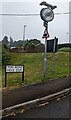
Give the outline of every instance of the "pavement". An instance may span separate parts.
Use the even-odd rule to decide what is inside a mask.
[[[12,106],[20,104],[25,102],[39,98],[52,94],[63,90],[64,89],[71,87],[71,75],[69,76],[67,76],[60,78],[52,80],[48,80],[47,82],[43,82],[41,83],[28,86],[25,87],[23,86],[19,88],[13,89],[15,90],[6,91],[5,93],[5,90],[2,94],[2,109]]]

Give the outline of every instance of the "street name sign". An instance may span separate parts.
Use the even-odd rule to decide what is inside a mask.
[[[9,72],[7,73],[12,72],[23,72],[23,66],[18,66],[6,65],[6,72]]]
[[[5,86],[6,88],[7,75],[7,73],[22,73],[22,82],[23,84],[24,76],[24,65],[5,65]]]

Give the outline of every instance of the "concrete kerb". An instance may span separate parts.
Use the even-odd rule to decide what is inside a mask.
[[[0,110],[1,113],[2,111],[2,116],[5,117],[17,114],[17,113],[21,113],[29,109],[39,106],[39,105],[44,103],[47,102],[48,102],[59,97],[66,95],[70,93],[71,93],[71,87],[69,88],[67,88],[62,91],[49,95],[44,97],[33,100],[23,103],[19,104],[14,106],[8,107],[2,110]]]

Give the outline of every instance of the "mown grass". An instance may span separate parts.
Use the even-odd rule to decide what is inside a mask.
[[[59,50],[59,51],[66,52],[71,52],[71,48],[69,47],[64,47],[60,49]]]
[[[26,85],[30,85],[30,84],[42,82],[43,66],[44,53],[10,53],[10,56],[11,58],[9,62],[10,65],[24,65],[24,71],[25,69],[24,73],[25,75],[24,82],[23,84]],[[70,69],[70,64],[69,59],[70,53],[68,52],[62,52],[58,51],[60,52],[55,53],[54,72],[52,69],[53,65],[52,67],[52,53],[47,53],[47,65],[46,76],[45,81],[53,79],[60,77],[61,77],[69,75],[71,70]],[[16,86],[22,84],[22,82],[21,84],[22,78],[22,77],[21,73],[11,73],[7,74],[7,86]],[[5,68],[3,65],[2,70],[2,85],[4,88],[5,80]]]

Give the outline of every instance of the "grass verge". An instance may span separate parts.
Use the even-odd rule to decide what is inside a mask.
[[[24,68],[25,70],[24,74],[25,76],[23,85],[29,85],[32,84],[42,82],[43,66],[44,53],[10,53],[10,58],[11,56],[9,63],[11,65],[23,65],[26,67]],[[60,77],[66,76],[69,75],[71,70],[70,71],[70,67],[71,69],[69,59],[70,53],[68,52],[64,52],[60,51],[62,52],[58,51],[60,52],[55,53],[54,67],[54,71],[53,72],[52,57],[52,53],[47,53],[47,63],[46,76],[45,81],[54,79]],[[22,85],[22,77],[21,73],[10,73],[8,74],[7,75],[7,85],[8,87],[13,86],[15,86]],[[2,66],[2,85],[4,88],[5,80],[5,66]]]

